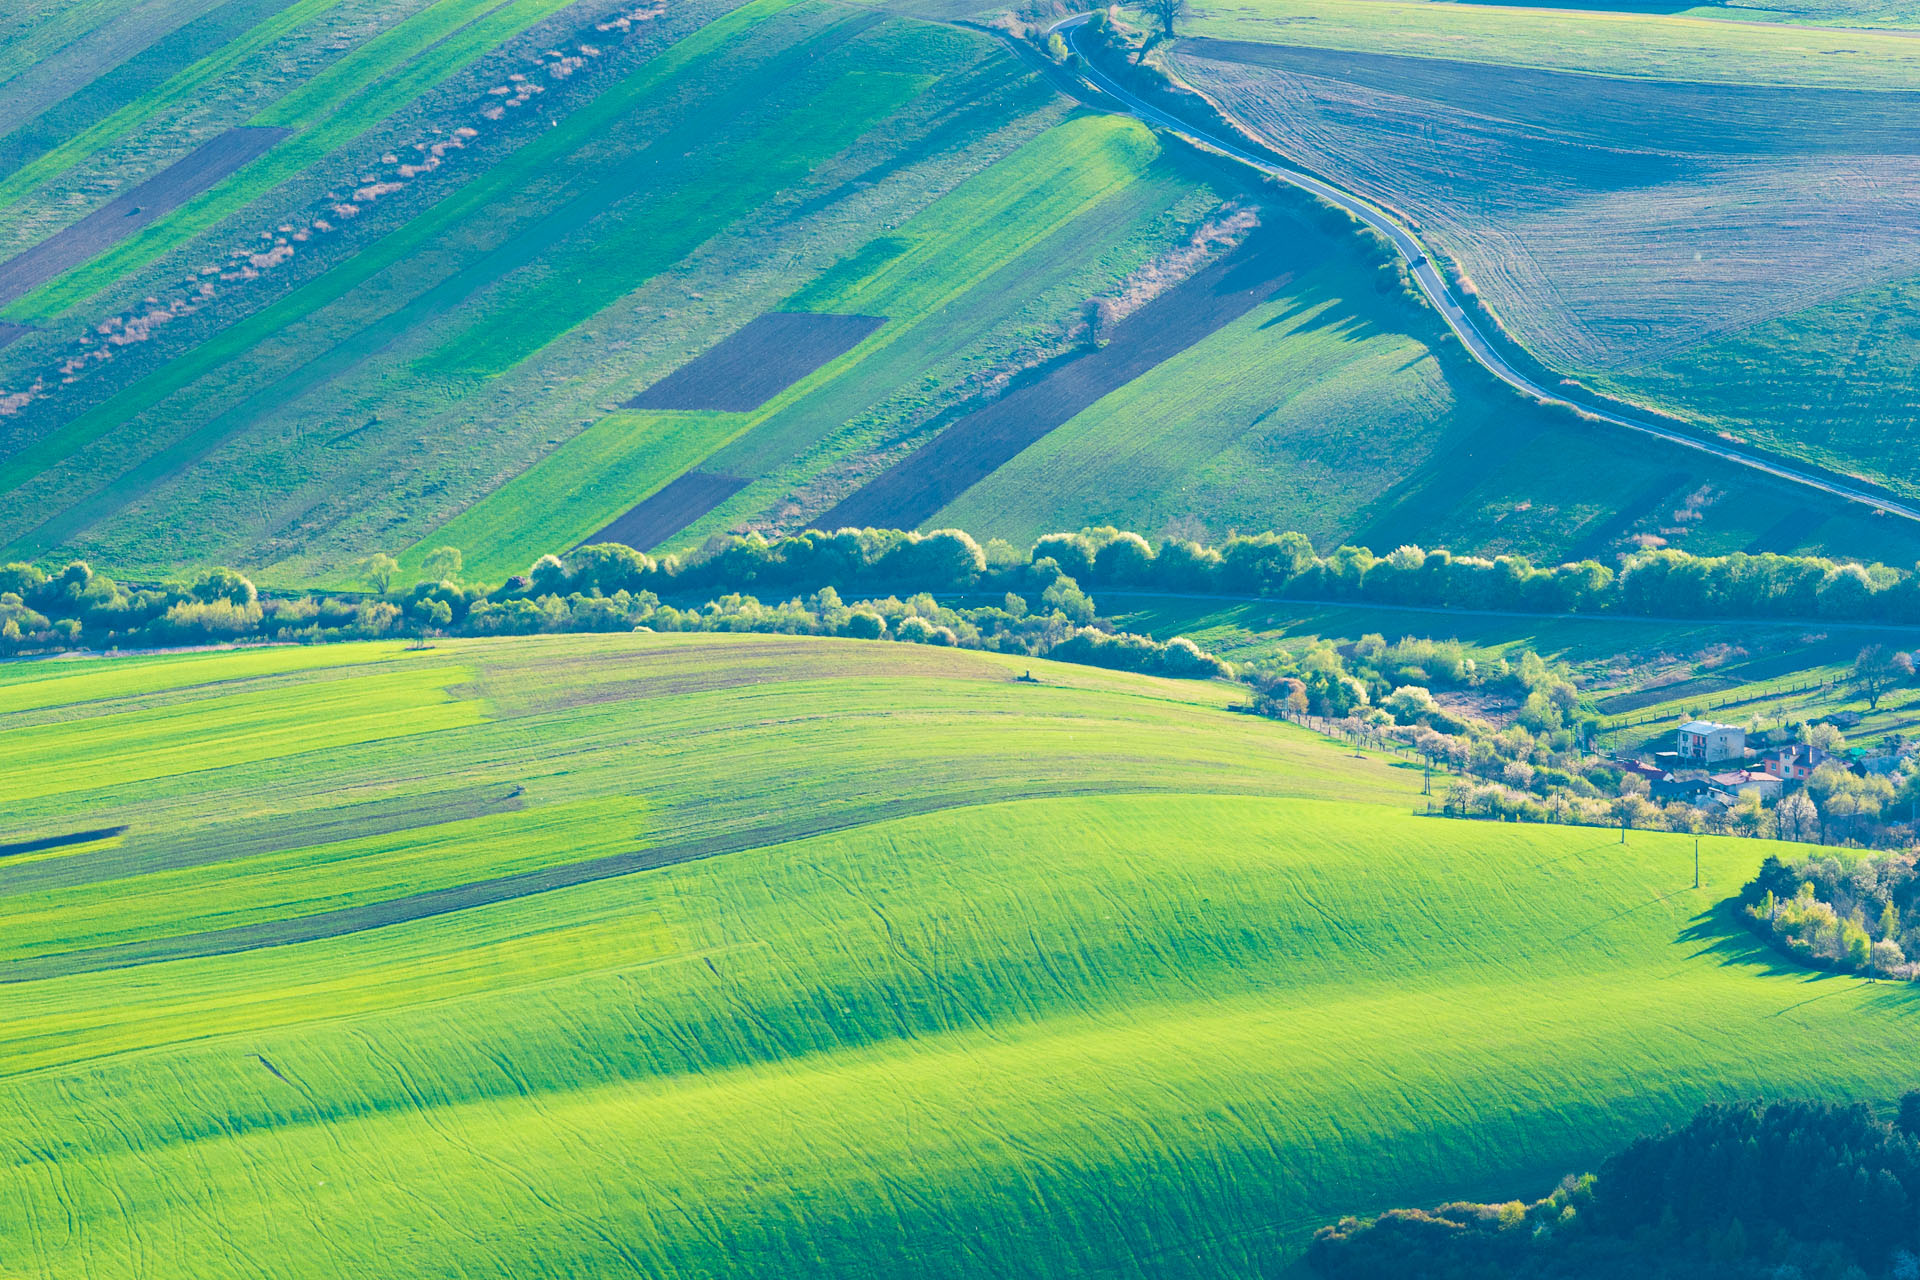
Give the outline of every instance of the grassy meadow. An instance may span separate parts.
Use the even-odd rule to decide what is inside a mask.
[[[1914,1082],[1910,992],[1782,970],[1713,910],[1766,852],[1753,842],[1707,841],[1699,892],[1683,838],[1450,822],[1414,816],[1418,772],[1224,709],[1232,690],[918,646],[779,638],[632,635],[51,661],[0,666],[5,740],[34,735],[34,793],[9,800],[0,845],[86,835],[0,862],[0,1134],[7,1146],[0,1254],[19,1276],[441,1274],[787,1275],[797,1264],[832,1275],[1233,1275],[1285,1269],[1320,1220],[1391,1204],[1523,1193],[1709,1098],[1768,1092],[1886,1099]],[[333,725],[326,735],[251,732],[278,711]],[[227,725],[236,747],[215,758],[190,742]],[[170,762],[144,746],[163,724],[183,742]]]
[[[1911,40],[1895,32],[1815,31],[1792,22],[1719,21],[1693,14],[1311,0],[1200,6],[1174,59],[1181,73],[1294,158],[1397,210],[1425,233],[1508,332],[1548,365],[1613,395],[1912,493],[1920,482],[1905,444],[1914,427],[1910,282],[1920,267],[1912,212],[1920,139],[1911,128],[1920,80]]]

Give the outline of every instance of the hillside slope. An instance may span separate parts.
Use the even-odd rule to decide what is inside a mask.
[[[1292,159],[1390,207],[1419,229],[1514,337],[1549,367],[1618,397],[1911,494],[1920,492],[1910,441],[1916,426],[1914,279],[1920,271],[1912,198],[1920,179],[1920,133],[1913,128],[1920,67],[1909,33],[1777,25],[1582,5],[1547,8],[1316,0],[1269,0],[1249,6],[1200,5],[1174,58],[1180,71]],[[1779,6],[1773,17],[1799,18],[1822,6]],[[1871,16],[1833,11],[1836,28]]]
[[[1336,1213],[1526,1190],[1709,1098],[1775,1092],[1885,1098],[1914,1083],[1911,991],[1784,972],[1710,912],[1765,852],[1755,843],[1707,842],[1700,892],[1682,838],[1455,823],[1412,816],[1418,773],[1346,754],[1292,727],[1224,713],[1229,690],[1067,668],[953,651],[875,642],[637,635],[252,651],[0,667],[0,768],[10,784],[0,888],[0,1254],[19,1275],[462,1275],[1229,1276],[1283,1264],[1315,1224]]]
[[[678,549],[742,526],[788,532],[814,522],[920,526],[962,519],[984,539],[1106,518],[1151,532],[1301,527],[1328,544],[1359,537],[1556,557],[1612,548],[1643,532],[1707,549],[1814,546],[1898,561],[1913,557],[1849,513],[1658,448],[1626,448],[1504,393],[1446,340],[1363,238],[1236,170],[1077,101],[1026,51],[951,21],[966,4],[848,7],[817,0],[512,0],[153,0],[126,16],[107,6],[33,6],[45,22],[0,63],[0,282],[0,555],[49,561],[78,554],[137,576],[228,562],[276,584],[341,583],[361,556],[460,547],[474,572],[497,577],[596,537]],[[1721,497],[1700,521],[1672,518],[1703,485]]]

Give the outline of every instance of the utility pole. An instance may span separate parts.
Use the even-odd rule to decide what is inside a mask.
[[[1700,837],[1696,832],[1694,850],[1694,873],[1693,888],[1697,890],[1700,886],[1700,872],[1699,863]]]

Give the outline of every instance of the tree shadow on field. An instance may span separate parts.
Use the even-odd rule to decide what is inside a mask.
[[[1795,961],[1748,929],[1740,916],[1741,904],[1737,896],[1724,899],[1696,915],[1676,938],[1679,943],[1696,945],[1688,960],[1715,957],[1723,967],[1744,968],[1761,977],[1793,979],[1816,988],[1818,994],[1777,1010],[1772,1016],[1779,1016],[1807,1003],[1857,990],[1865,975],[1815,968]],[[1887,981],[1874,984],[1886,989],[1887,997],[1905,1000],[1920,998],[1920,990],[1914,983]]]
[[[1379,317],[1367,315],[1344,298],[1336,298],[1330,301],[1296,297],[1287,309],[1260,323],[1260,331],[1292,323],[1295,337],[1328,333],[1343,341],[1358,344],[1380,335],[1398,331],[1382,323]],[[1302,319],[1308,312],[1318,312],[1309,318]],[[1286,285],[1274,295],[1286,292]]]

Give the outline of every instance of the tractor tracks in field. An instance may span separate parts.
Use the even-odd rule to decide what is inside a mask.
[[[1153,127],[1179,136],[1337,206],[1387,239],[1402,257],[1419,288],[1470,356],[1493,376],[1523,396],[1543,404],[1570,410],[1586,419],[1647,436],[1810,490],[1920,523],[1920,504],[1905,501],[1872,485],[1724,439],[1634,414],[1546,387],[1510,363],[1460,301],[1414,233],[1391,213],[1355,193],[1306,171],[1253,153],[1230,139],[1145,101],[1098,68],[1078,42],[1080,34],[1092,13],[1065,17],[1047,30],[1061,35],[1078,62],[1077,74],[1046,64],[1056,84],[1073,74],[1096,95],[1074,94],[1079,100],[1097,108],[1118,109]],[[1030,65],[1047,61],[1012,37],[1004,36]]]

